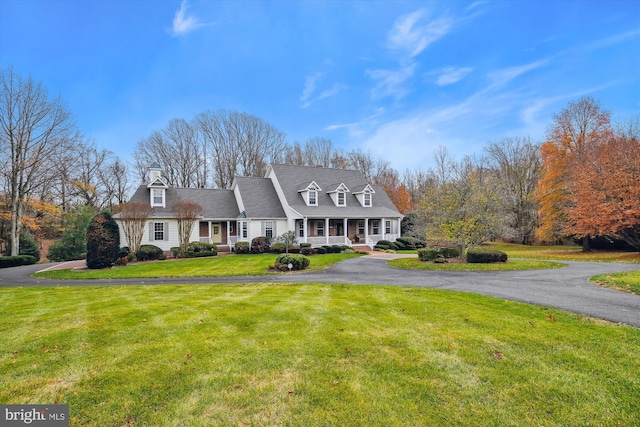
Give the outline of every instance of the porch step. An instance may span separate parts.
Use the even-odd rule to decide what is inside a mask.
[[[365,245],[353,245],[352,248],[355,251],[364,251],[371,252],[372,249],[369,246]]]

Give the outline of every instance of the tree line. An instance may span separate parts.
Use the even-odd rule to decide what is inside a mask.
[[[360,170],[370,182],[381,185],[399,210],[406,215],[403,232],[416,237],[452,241],[464,250],[489,239],[501,238],[523,243],[534,241],[555,242],[567,237],[586,238],[597,236],[624,240],[640,250],[640,159],[638,118],[613,126],[610,113],[601,108],[597,100],[587,97],[572,102],[552,119],[544,143],[531,141],[529,137],[507,137],[487,143],[481,153],[454,159],[443,146],[435,150],[433,167],[405,171],[402,175],[387,162],[361,150],[344,151],[327,138],[316,137],[290,143],[285,133],[262,119],[245,112],[222,110],[204,111],[189,119],[176,118],[136,143],[130,166],[110,151],[97,149],[94,141],[80,133],[70,112],[60,97],[51,98],[43,85],[8,68],[0,71],[0,251],[16,254],[20,251],[20,234],[31,234],[39,239],[59,237],[69,227],[82,228],[89,213],[103,210],[118,211],[136,186],[145,181],[148,167],[159,162],[170,185],[181,187],[229,188],[235,176],[263,176],[269,164],[278,163]]]

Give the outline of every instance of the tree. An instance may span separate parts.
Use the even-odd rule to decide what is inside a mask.
[[[93,209],[84,205],[78,204],[65,214],[65,228],[61,239],[55,242],[50,246],[47,257],[50,261],[65,261],[82,259],[87,250],[86,245],[86,231],[88,225],[95,213]]]
[[[375,183],[381,186],[396,208],[403,214],[409,211],[411,207],[410,195],[402,183],[396,170],[388,166],[380,169],[374,178],[374,183]]]
[[[467,251],[484,242],[500,235],[504,219],[501,209],[500,201],[495,189],[495,179],[489,171],[476,164],[470,158],[466,158],[461,161],[452,164],[451,178],[446,182],[429,190],[422,204],[421,213],[427,224],[427,238],[442,239],[453,242],[458,248],[461,255],[465,255]]]
[[[179,246],[182,252],[186,252],[189,244],[189,240],[194,226],[202,211],[201,206],[194,202],[186,200],[182,200],[172,206],[172,211],[177,221],[179,242]]]
[[[10,232],[12,256],[19,253],[19,240],[22,218],[26,201],[43,182],[44,172],[47,168],[48,161],[56,151],[63,150],[72,142],[74,126],[70,113],[60,99],[49,100],[47,90],[39,83],[35,82],[30,78],[24,79],[15,73],[11,67],[0,71],[0,160],[2,173],[7,177],[11,209]]]
[[[497,179],[498,192],[501,196],[503,207],[508,216],[507,231],[508,235],[502,236],[512,238],[524,244],[532,237],[537,225],[537,205],[535,201],[535,189],[540,176],[540,148],[537,144],[533,144],[528,138],[519,138],[504,138],[498,142],[491,142],[484,150],[487,156],[486,163]]]
[[[537,188],[537,200],[540,205],[539,215],[540,219],[539,227],[535,233],[540,240],[553,241],[570,234],[568,227],[568,214],[573,200],[571,192],[574,172],[585,166],[588,160],[590,148],[595,144],[611,136],[610,113],[601,109],[599,102],[590,97],[584,97],[576,101],[570,102],[567,107],[558,114],[554,115],[553,122],[547,132],[547,141],[541,146],[542,166],[542,173]],[[589,235],[583,237],[583,250],[588,251]]]
[[[640,252],[640,140],[637,135],[617,134],[588,148],[586,159],[579,168],[574,171],[571,190],[572,198],[572,205],[568,213],[569,223],[567,231],[579,236],[605,236],[613,239],[621,238]]]
[[[130,251],[130,253],[134,254],[138,252],[140,248],[147,220],[154,210],[148,203],[140,202],[130,202],[123,205],[118,215],[123,228],[123,233]]]
[[[91,269],[100,269],[112,266],[119,257],[120,239],[119,229],[117,224],[110,213],[106,212],[101,212],[94,217],[90,222],[87,228],[86,235],[87,248],[86,263],[87,267]]]

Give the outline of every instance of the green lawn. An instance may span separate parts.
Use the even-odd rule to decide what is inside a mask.
[[[608,287],[633,293],[640,295],[640,270],[637,271],[618,273],[597,275],[589,279],[593,282],[602,286]]]
[[[269,271],[269,267],[273,265],[278,255],[273,254],[262,254],[260,255],[229,255],[204,258],[197,258],[135,263],[124,266],[117,266],[110,269],[98,270],[89,270],[85,269],[75,270],[68,269],[47,271],[35,274],[36,277],[41,277],[66,280],[71,279],[114,279],[137,278],[165,278],[242,276],[246,275],[257,276],[271,274],[283,274],[279,272]],[[321,270],[340,261],[362,255],[356,254],[327,254],[312,256],[309,270]]]
[[[502,271],[521,270],[544,269],[557,268],[565,266],[565,264],[550,261],[520,260],[509,260],[505,263],[490,263],[486,264],[468,263],[451,263],[441,264],[422,262],[416,258],[400,258],[389,260],[388,264],[395,267],[402,268],[425,270],[466,271]]]
[[[612,251],[596,250],[589,252],[582,252],[581,246],[539,246],[523,245],[503,243],[487,243],[481,246],[493,249],[500,250],[506,252],[509,257],[548,260],[587,261],[610,262],[621,262],[640,263],[640,253],[636,252]]]
[[[640,329],[607,323],[560,311],[471,294],[416,288],[310,284],[16,288],[0,288],[0,403],[69,403],[72,426],[203,426],[218,425],[481,426],[640,426]]]

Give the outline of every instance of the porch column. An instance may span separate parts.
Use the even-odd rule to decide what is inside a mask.
[[[330,236],[329,227],[329,218],[325,218],[325,235],[326,245],[329,245],[329,234]]]
[[[348,239],[348,222],[347,218],[344,218],[343,221],[343,244],[348,245],[350,245],[350,241]]]
[[[308,222],[307,217],[304,217],[303,220],[303,238],[305,243],[308,242]]]
[[[228,219],[226,228],[227,234],[227,236],[226,243],[230,250],[231,246],[231,242],[230,227],[230,222]]]
[[[369,230],[369,218],[365,218],[365,244],[369,243],[368,242]]]
[[[385,239],[386,225],[385,218],[382,218],[381,221],[382,240],[387,240]]]

